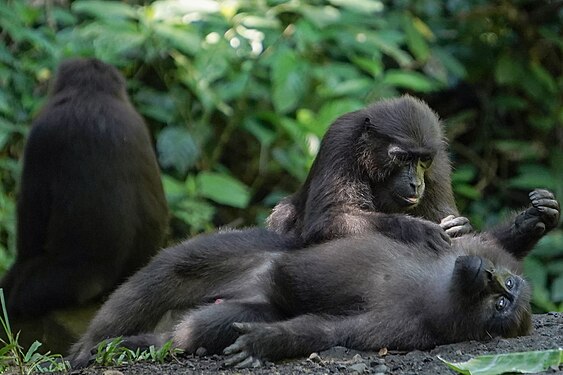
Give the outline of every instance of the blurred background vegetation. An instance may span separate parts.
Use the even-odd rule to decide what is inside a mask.
[[[325,130],[337,116],[379,99],[408,92],[425,100],[442,116],[451,145],[451,155],[455,168],[453,184],[459,208],[478,229],[489,227],[514,210],[528,204],[527,192],[538,187],[551,189],[563,200],[563,109],[562,104],[563,14],[560,1],[485,0],[225,0],[98,1],[86,0],[3,0],[0,13],[0,274],[11,264],[15,250],[15,203],[22,151],[30,123],[43,104],[54,70],[61,59],[74,56],[95,56],[118,67],[126,75],[131,98],[150,126],[163,175],[163,182],[172,214],[171,242],[219,226],[261,225],[276,201],[296,190],[307,174]],[[560,227],[545,238],[526,261],[525,273],[535,286],[534,305],[536,311],[563,310],[563,231]]]

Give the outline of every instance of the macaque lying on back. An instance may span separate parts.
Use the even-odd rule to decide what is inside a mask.
[[[195,238],[163,251],[115,292],[102,308],[79,343],[73,349],[70,362],[75,366],[86,366],[91,356],[91,350],[100,340],[124,335],[124,344],[132,348],[160,345],[171,339],[174,346],[193,353],[202,346],[209,353],[223,353],[231,355],[226,364],[241,366],[257,365],[262,360],[274,360],[305,355],[338,345],[360,350],[376,350],[382,347],[406,350],[431,348],[437,345],[474,339],[481,340],[496,336],[511,337],[527,334],[531,330],[530,287],[520,274],[522,259],[542,236],[558,224],[560,206],[549,191],[537,190],[530,194],[532,205],[507,224],[489,232],[456,238],[436,251],[425,242],[410,244],[377,233],[352,236],[299,250],[285,251],[295,245],[286,237],[261,229],[224,232]],[[187,310],[177,325],[164,334],[151,333],[159,321],[168,310]],[[434,225],[424,220],[398,215],[395,220],[409,220],[410,235],[425,233],[424,226]]]

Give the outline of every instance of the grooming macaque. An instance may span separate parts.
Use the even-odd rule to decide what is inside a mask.
[[[10,319],[41,316],[55,309],[81,305],[108,293],[128,276],[147,263],[150,257],[163,245],[168,219],[167,207],[160,178],[159,170],[148,130],[143,120],[131,104],[125,90],[125,80],[118,70],[96,59],[75,59],[63,62],[57,72],[48,101],[33,123],[25,148],[17,211],[17,255],[15,263],[0,283],[0,287],[4,289]]]
[[[278,203],[267,220],[269,228],[279,233],[295,234],[307,245],[354,234],[378,232],[399,240],[415,243],[416,239],[401,236],[402,229],[395,225],[411,225],[406,221],[395,222],[388,214],[405,213],[437,223],[452,237],[468,233],[472,230],[468,220],[458,214],[451,187],[451,167],[447,152],[447,144],[438,117],[425,103],[410,96],[379,102],[367,108],[343,115],[333,123],[323,138],[319,151],[307,178],[300,190]],[[440,232],[437,224],[434,229],[428,222],[428,231]],[[428,236],[429,240],[439,241],[440,237]]]
[[[124,345],[132,348],[161,345],[169,339],[177,347],[193,352],[202,346],[209,353],[232,353],[226,364],[241,366],[257,365],[263,359],[272,360],[303,355],[338,345],[364,350],[386,347],[393,349],[426,349],[437,345],[473,339],[481,340],[493,336],[511,337],[528,333],[531,327],[530,288],[521,275],[521,260],[542,236],[558,224],[559,204],[548,190],[536,190],[530,194],[532,204],[512,221],[492,231],[453,239],[451,245],[444,243],[438,250],[422,241],[418,245],[396,240],[378,233],[351,236],[298,250],[286,251],[295,247],[292,237],[261,229],[223,232],[195,238],[162,251],[146,266],[114,292],[95,317],[86,333],[71,351],[71,363],[79,368],[89,362],[92,348],[103,339],[124,336]],[[161,334],[152,331],[169,310],[188,311],[174,327]],[[406,217],[409,223],[403,235],[408,238],[409,228],[427,224],[424,220]]]

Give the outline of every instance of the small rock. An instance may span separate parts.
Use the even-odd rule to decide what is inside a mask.
[[[371,367],[374,367],[378,365],[385,364],[385,359],[381,358],[375,358],[377,359],[372,360],[370,364]]]
[[[366,364],[364,363],[358,363],[348,367],[348,370],[352,372],[356,372],[361,374],[361,373],[365,372],[368,368]]]
[[[354,363],[358,363],[363,361],[363,359],[361,355],[359,354],[357,354],[353,356],[352,360]]]
[[[373,371],[380,373],[385,373],[389,371],[389,367],[388,367],[385,365],[381,364],[376,366],[373,368]]]
[[[323,362],[321,357],[320,357],[318,353],[313,353],[308,357],[308,361],[309,360],[314,363],[319,363],[319,364]]]
[[[386,356],[388,353],[388,349],[385,347],[384,347],[380,349],[378,353],[379,356]]]
[[[124,375],[121,371],[115,370],[105,370],[103,373],[103,375]]]
[[[203,347],[199,347],[196,351],[196,353],[195,351],[196,356],[205,356],[207,353],[207,349]]]

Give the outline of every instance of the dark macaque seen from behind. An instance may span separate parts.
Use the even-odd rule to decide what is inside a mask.
[[[93,300],[108,292],[147,262],[163,244],[167,228],[168,214],[158,167],[146,124],[133,107],[125,90],[125,80],[116,68],[95,59],[76,59],[63,62],[57,71],[48,101],[34,122],[26,143],[17,209],[17,255],[15,263],[0,283],[6,296],[8,312],[11,319],[39,316],[55,309],[76,306]]]

